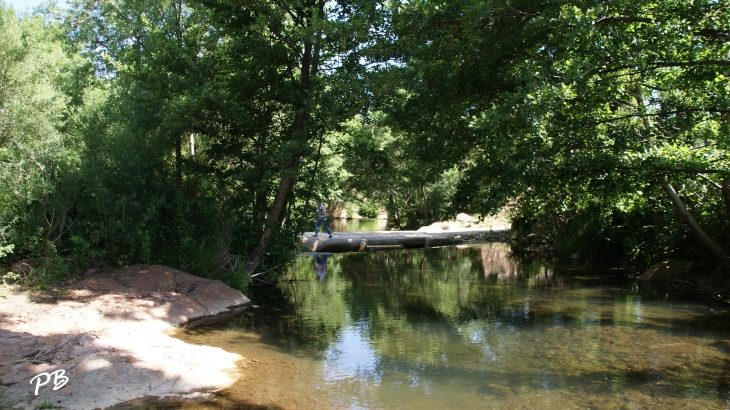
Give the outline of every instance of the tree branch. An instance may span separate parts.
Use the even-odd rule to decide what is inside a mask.
[[[698,239],[718,260],[725,260],[728,258],[724,250],[698,223],[687,209],[666,177],[664,177],[662,183],[662,187],[679,214],[689,226],[692,231]]]
[[[610,17],[603,17],[596,20],[593,24],[606,24],[618,22],[621,23],[632,22],[651,23],[654,21],[649,18],[638,17],[634,16],[612,16]]]
[[[588,123],[583,123],[578,127],[581,128],[598,125],[609,123],[616,121],[633,118],[642,117],[659,117],[668,115],[688,113],[699,112],[715,113],[726,114],[730,113],[730,109],[709,108],[703,109],[698,108],[696,109],[686,109],[671,111],[648,114],[631,114]]]
[[[726,41],[730,41],[730,31],[726,30],[702,29],[692,34],[699,36],[714,39],[722,40]]]
[[[724,172],[724,170],[706,169],[673,168],[669,169],[668,168],[650,167],[639,167],[617,166],[614,170],[621,171],[643,171],[650,170],[659,172],[672,173],[695,174],[715,174]]]
[[[697,175],[699,176],[708,183],[712,185],[717,188],[717,189],[722,190],[722,186],[719,184],[713,181],[706,176],[700,173]]]
[[[703,60],[705,61],[683,62],[652,62],[640,63],[629,65],[624,65],[611,68],[598,72],[601,74],[609,73],[622,70],[624,69],[633,68],[644,65],[656,68],[669,67],[683,67],[706,66],[710,66],[714,65],[721,66],[730,66],[730,61],[724,60]]]

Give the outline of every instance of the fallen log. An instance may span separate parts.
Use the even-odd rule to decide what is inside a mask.
[[[498,241],[507,230],[477,229],[472,228],[458,231],[438,232],[412,231],[385,231],[363,232],[335,232],[332,238],[322,237],[314,237],[312,233],[307,233],[301,237],[304,252],[361,252],[374,249],[381,249],[397,247],[408,248],[427,248],[441,246],[447,246],[457,242],[474,238],[478,235]]]
[[[305,250],[311,252],[333,252],[337,253],[342,252],[362,252],[367,251],[368,241],[364,239],[336,237],[331,238],[316,238],[312,241],[305,243]]]

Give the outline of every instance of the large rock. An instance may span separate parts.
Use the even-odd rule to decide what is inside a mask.
[[[24,277],[31,273],[32,269],[33,269],[32,264],[32,260],[26,259],[14,263],[11,267],[11,272],[24,276]]]
[[[458,213],[456,216],[456,221],[463,222],[472,222],[476,220],[477,219],[465,213]]]
[[[669,260],[663,261],[656,264],[651,267],[637,279],[641,281],[653,281],[664,282],[684,279],[686,276],[688,271],[683,262],[671,259]]]
[[[33,303],[26,293],[14,293],[0,299],[0,383],[7,387],[1,399],[12,409],[33,409],[45,402],[67,409],[85,409],[104,408],[144,396],[185,397],[192,392],[210,392],[230,386],[239,376],[236,363],[241,357],[218,348],[191,345],[170,336],[176,328],[197,326],[228,318],[241,312],[251,302],[242,293],[218,281],[201,278],[162,266],[137,265],[84,279],[66,291],[66,298],[50,303]],[[69,384],[55,391],[52,383],[40,388],[37,396],[30,381],[38,373],[52,373],[63,369]]]
[[[227,319],[240,313],[251,302],[245,295],[219,281],[202,278],[174,269],[158,265],[133,265],[110,273],[89,278],[75,284],[72,288],[90,290],[95,292],[125,294],[141,299],[153,300],[157,303],[164,304],[167,308],[153,310],[149,312],[154,316],[163,311],[162,319],[175,326],[190,328]]]
[[[459,222],[435,222],[430,225],[420,227],[416,232],[428,232],[432,233],[446,231],[458,231],[465,227]]]

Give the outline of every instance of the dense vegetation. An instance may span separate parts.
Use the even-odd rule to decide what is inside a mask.
[[[562,252],[623,261],[640,268],[671,256],[710,272],[726,262],[730,231],[730,5],[712,0],[630,1],[475,1],[173,0],[74,0],[66,11],[49,4],[28,15],[0,5],[0,266],[31,258],[39,268],[25,281],[41,285],[92,266],[142,262],[168,264],[245,288],[252,276],[267,280],[290,263],[299,233],[310,229],[314,199],[358,205],[367,215],[386,209],[395,228],[408,228],[448,218],[460,210],[488,216],[509,205],[516,229],[557,243]]]

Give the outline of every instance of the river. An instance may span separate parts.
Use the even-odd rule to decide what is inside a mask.
[[[331,219],[327,222],[334,232],[360,232],[383,231],[389,230],[387,226],[388,219],[383,219],[364,218],[360,219]]]
[[[399,250],[368,253],[301,257],[286,277],[296,281],[280,283],[278,296],[253,297],[259,306],[229,321],[202,328],[177,332],[177,337],[189,342],[217,346],[243,355],[241,380],[206,404],[186,404],[185,408],[251,408],[424,409],[474,408],[501,409],[566,409],[573,408],[624,409],[670,408],[683,409],[721,409],[730,407],[730,332],[727,305],[713,305],[642,286],[627,279],[622,271],[591,269],[515,253],[507,243],[485,243],[457,247]]]

